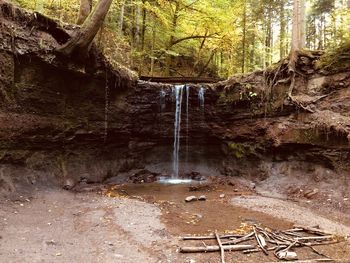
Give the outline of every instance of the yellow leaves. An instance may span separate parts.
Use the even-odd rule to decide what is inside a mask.
[[[241,234],[245,234],[253,231],[253,229],[252,225],[251,225],[247,223],[241,223],[240,227],[235,230],[235,233]]]
[[[163,10],[160,7],[162,7],[162,5],[159,7],[156,6],[152,5],[147,1],[148,2],[145,2],[143,6],[147,11],[153,15],[155,19],[157,19],[160,23],[162,25],[167,27],[168,29],[169,25],[169,21]]]

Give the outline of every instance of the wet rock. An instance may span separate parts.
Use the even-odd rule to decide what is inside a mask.
[[[159,173],[155,173],[150,171],[146,169],[142,169],[133,174],[129,177],[128,181],[132,183],[148,183],[155,182],[160,175]]]
[[[196,196],[189,196],[185,198],[186,203],[187,202],[190,202],[198,200]]]
[[[188,178],[196,181],[200,181],[204,180],[204,178],[199,172],[193,171],[189,173],[187,173],[185,174],[185,178]]]
[[[200,201],[204,201],[208,198],[204,195],[202,195],[198,197],[198,200]]]

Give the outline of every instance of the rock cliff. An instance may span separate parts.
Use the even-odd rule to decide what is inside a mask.
[[[171,85],[160,84],[138,81],[127,70],[113,69],[106,59],[94,48],[88,61],[83,65],[61,56],[54,49],[66,41],[74,28],[68,25],[60,26],[54,21],[36,13],[29,13],[7,3],[0,2],[0,15],[0,185],[11,190],[17,182],[33,184],[36,180],[63,183],[68,179],[76,182],[80,180],[100,181],[132,169],[147,167],[161,173],[171,174],[171,167],[174,133],[174,104]],[[235,77],[215,84],[189,85],[188,112],[186,106],[186,92],[183,96],[180,161],[183,173],[197,170],[206,175],[219,174],[229,176],[240,175],[265,180],[269,173],[282,174],[298,173],[312,176],[349,175],[350,167],[350,68],[328,71],[316,68],[320,53],[299,53],[298,70],[293,95],[299,103],[292,103],[288,97],[289,81],[285,61],[280,62],[279,66],[273,69]],[[205,87],[205,100],[204,107],[199,106],[198,95],[199,87]]]

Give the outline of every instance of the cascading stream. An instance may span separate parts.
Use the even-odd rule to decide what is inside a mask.
[[[180,141],[181,121],[181,113],[182,103],[183,91],[184,85],[176,85],[173,89],[173,93],[175,97],[175,102],[176,108],[175,112],[174,133],[174,140],[173,161],[173,178],[178,178],[179,172],[179,157]]]
[[[189,138],[189,98],[190,86],[188,85],[186,85],[186,165],[188,162],[189,146],[188,142]]]
[[[200,87],[199,92],[198,90],[198,94],[199,106],[202,111],[204,111],[205,95],[205,89],[204,87]]]
[[[186,85],[176,85],[172,87],[172,99],[175,103],[174,133],[173,152],[173,168],[172,179],[179,179],[179,171],[180,151],[181,129],[181,121],[182,109],[183,95],[186,91],[186,107],[185,105],[186,117],[186,151],[185,153],[186,163],[188,162],[189,148],[189,110],[190,86]],[[205,88],[201,87],[198,91],[198,95],[199,107],[203,113],[204,110],[204,102]],[[165,108],[166,98],[165,100],[166,94],[165,90],[160,90],[160,112],[162,113]]]

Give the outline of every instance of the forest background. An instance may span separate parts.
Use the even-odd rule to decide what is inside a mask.
[[[291,48],[293,8],[293,1],[283,0],[219,0],[215,1],[209,0],[113,0],[107,16],[95,39],[98,47],[114,65],[127,67],[135,71],[140,75],[153,76],[185,76],[223,78],[239,73],[243,73],[265,68],[287,57]],[[314,50],[330,50],[350,42],[350,0],[306,0],[304,7],[304,15],[300,22],[304,33],[305,49]],[[16,0],[23,7],[34,10],[57,19],[60,23],[79,24],[78,16],[81,3],[77,0]],[[81,0],[93,7],[97,1]]]

